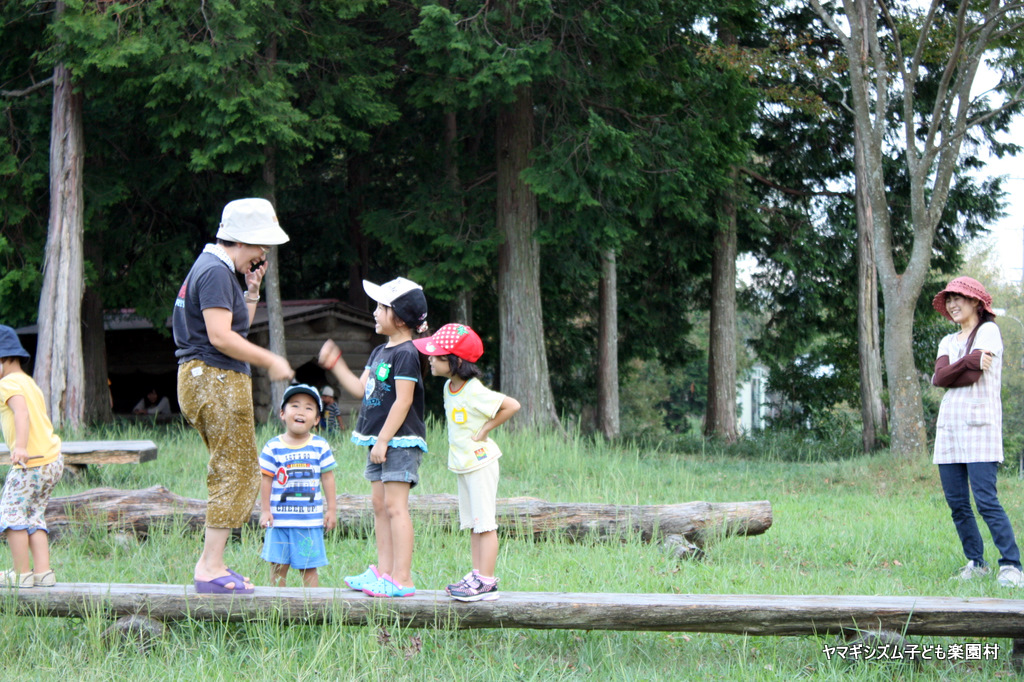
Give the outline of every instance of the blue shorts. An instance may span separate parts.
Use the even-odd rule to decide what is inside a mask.
[[[388,447],[384,463],[378,464],[370,461],[368,448],[367,461],[364,476],[368,481],[397,482],[406,482],[410,484],[410,488],[415,487],[419,480],[418,471],[424,452],[418,448],[404,448]]]
[[[286,527],[282,528],[270,527],[266,531],[261,559],[274,564],[287,565],[296,569],[311,569],[328,565],[323,536],[323,527],[307,528]]]

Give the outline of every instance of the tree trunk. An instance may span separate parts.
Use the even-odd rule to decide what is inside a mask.
[[[281,357],[288,358],[287,353],[280,286],[280,267],[279,246],[272,246],[267,256],[269,266],[264,279],[268,320],[268,350]],[[276,147],[267,144],[264,149],[264,161],[262,171],[265,198],[276,208]],[[258,421],[279,422],[279,410],[288,381],[269,381],[271,401],[264,420],[257,415]],[[269,38],[266,54],[268,77],[273,77],[278,55],[278,37],[274,35]]]
[[[84,418],[87,423],[110,423],[113,418],[112,394],[109,380],[106,354],[104,316],[102,297],[95,288],[87,286],[84,291],[82,307],[82,333],[85,401]],[[98,273],[103,271],[103,258],[102,237],[97,237],[84,242],[84,257]]]
[[[877,274],[882,290],[885,315],[884,356],[890,399],[891,450],[909,456],[924,451],[926,440],[919,374],[913,360],[912,333],[914,309],[929,271],[936,227],[947,203],[952,176],[957,167],[961,146],[969,128],[991,120],[991,115],[979,115],[970,91],[988,51],[996,49],[1008,34],[1020,31],[1006,16],[1003,4],[971,5],[962,0],[942,12],[921,14],[918,27],[907,26],[898,43],[886,42],[891,35],[875,30],[880,18],[889,21],[877,0],[844,0],[845,21],[839,21],[817,0],[808,0],[815,11],[841,41],[849,63],[850,85],[849,102],[863,142],[864,183],[870,200]],[[912,243],[908,253],[904,245],[894,245],[888,209],[884,150],[892,145],[894,128],[890,123],[894,114],[902,135],[903,159],[907,169]],[[946,23],[948,55],[935,55],[933,40],[937,23],[955,15],[958,21]],[[921,88],[923,53],[938,56],[941,72],[929,71],[933,88]],[[895,246],[907,264],[902,273],[896,270]],[[922,92],[935,99],[916,100]]]
[[[361,215],[364,209],[363,195],[369,182],[369,173],[366,160],[362,155],[353,153],[349,158],[347,165],[348,219],[350,245],[357,255],[356,261],[349,263],[347,303],[361,310],[368,310],[369,300],[362,285],[362,280],[366,278],[369,259],[369,243],[362,230]]]
[[[858,341],[863,448],[865,452],[872,452],[880,446],[880,438],[888,435],[885,406],[882,397],[883,388],[878,301],[878,283],[874,255],[874,231],[871,204],[867,194],[866,173],[862,135],[855,124],[856,207],[858,238]]]
[[[470,291],[463,289],[458,292],[450,304],[450,315],[452,321],[462,323],[472,327],[472,295]],[[440,325],[431,325],[435,328]]]
[[[914,222],[914,242],[909,261],[903,273],[897,272],[893,252],[892,236],[884,171],[883,142],[887,128],[886,114],[887,92],[878,103],[871,98],[877,82],[889,84],[888,72],[872,75],[880,67],[877,53],[880,48],[873,28],[876,15],[875,0],[852,1],[851,36],[846,45],[854,67],[851,71],[852,93],[856,124],[863,140],[864,180],[865,195],[869,202],[874,240],[875,263],[882,290],[885,314],[884,329],[884,357],[890,400],[891,448],[896,452],[913,456],[926,447],[926,436],[918,372],[913,359],[912,334],[915,307],[929,266],[934,229]],[[909,149],[908,154],[914,156],[917,150]],[[912,168],[911,173],[911,184],[915,182]]]
[[[896,452],[908,455],[920,453],[925,450],[927,443],[920,386],[920,374],[915,365],[912,344],[912,334],[917,295],[921,289],[921,285],[917,285],[912,296],[907,294],[901,295],[896,285],[889,288],[890,295],[885,296],[885,342],[884,352],[891,406],[891,448]]]
[[[738,439],[736,401],[737,386],[736,353],[736,284],[737,222],[735,197],[730,193],[722,198],[721,207],[723,218],[721,229],[716,236],[712,258],[710,329],[708,359],[708,396],[705,426],[705,435],[719,437],[726,442],[734,442]],[[738,183],[738,171],[732,170],[734,183]]]
[[[281,357],[287,358],[283,309],[280,287],[280,267],[279,246],[272,246],[268,254],[268,262],[272,265],[267,270],[264,283],[267,301],[269,346],[270,351]],[[263,167],[263,179],[266,185],[266,198],[276,207],[276,150],[269,146],[266,150],[266,160]],[[279,410],[288,381],[270,381],[271,403],[265,421],[275,421],[279,419]]]
[[[498,256],[498,284],[501,355],[500,363],[501,391],[518,399],[522,405],[521,411],[510,424],[518,428],[560,426],[554,405],[545,348],[540,290],[540,246],[533,237],[538,221],[536,199],[520,175],[529,165],[529,154],[532,150],[534,118],[532,92],[527,85],[517,89],[517,101],[499,111],[496,127],[497,157],[496,222],[503,239]]]
[[[84,418],[88,423],[109,423],[113,419],[106,355],[102,298],[93,288],[87,287],[84,293],[82,308],[83,328],[82,340],[84,364],[85,407]]]
[[[54,69],[54,89],[50,144],[50,211],[38,319],[39,331],[34,369],[35,379],[47,400],[47,411],[55,427],[78,428],[84,421],[84,373],[82,363],[81,317],[84,275],[83,252],[84,211],[83,200],[83,148],[82,95],[74,93],[70,71],[61,63]],[[57,12],[63,11],[63,3],[58,3]]]
[[[531,497],[497,499],[497,519],[504,532],[540,538],[550,533],[575,541],[583,538],[621,541],[637,535],[645,541],[659,540],[676,534],[701,545],[706,545],[715,539],[735,535],[750,536],[762,534],[771,527],[773,519],[771,505],[768,501],[725,503],[692,502],[666,505],[614,505],[587,503],[552,503]],[[94,489],[66,497],[50,498],[45,517],[53,534],[77,529],[84,523],[101,525],[110,530],[124,530],[145,535],[153,525],[164,523],[182,524],[193,529],[201,529],[205,523],[206,501],[178,496],[160,486],[140,490]],[[370,496],[342,494],[337,496],[338,530],[344,533],[363,536],[372,531],[374,521]],[[453,528],[458,525],[458,502],[454,495],[412,495],[409,501],[412,518]],[[260,511],[258,501],[253,508],[249,524],[258,525]]]
[[[614,249],[609,249],[601,256],[602,272],[599,284],[599,319],[597,379],[598,387],[597,407],[598,427],[606,439],[611,440],[620,436],[617,306],[617,277],[616,254]]]
[[[444,112],[443,153],[444,174],[450,191],[453,197],[458,196],[461,191],[461,183],[459,172],[458,147],[458,121],[455,111]],[[459,290],[450,305],[450,320],[472,326],[472,292],[467,289]],[[448,218],[452,224],[460,224],[464,218],[462,208],[458,208]],[[435,324],[431,326],[437,328],[440,324]],[[445,7],[448,3],[442,3]]]

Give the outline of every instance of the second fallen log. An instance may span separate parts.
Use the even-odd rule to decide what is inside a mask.
[[[772,525],[772,509],[769,501],[726,503],[691,502],[661,505],[614,505],[590,503],[555,503],[528,497],[498,499],[498,520],[503,532],[512,535],[532,535],[559,534],[574,540],[585,538],[621,540],[636,535],[646,541],[661,540],[670,535],[679,535],[701,547],[712,538],[736,535],[752,536],[764,533]],[[52,535],[56,535],[85,524],[105,525],[109,529],[146,535],[152,525],[179,523],[195,530],[205,524],[206,501],[176,495],[160,485],[140,490],[97,488],[70,496],[50,498],[45,518]],[[362,536],[373,528],[373,515],[369,496],[344,494],[337,497],[339,532]],[[450,495],[411,495],[410,510],[414,519],[458,526],[457,497]],[[250,523],[256,525],[259,517],[259,505],[254,505]]]

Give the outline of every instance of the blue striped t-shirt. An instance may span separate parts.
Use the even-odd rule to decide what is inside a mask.
[[[322,527],[324,508],[321,474],[337,466],[329,444],[321,436],[311,435],[306,443],[297,447],[288,446],[279,436],[267,442],[260,455],[259,462],[262,473],[272,477],[270,508],[274,521],[274,527]]]

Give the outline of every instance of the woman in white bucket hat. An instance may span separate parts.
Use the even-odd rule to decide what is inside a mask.
[[[290,380],[295,374],[286,359],[250,342],[246,337],[256,310],[262,280],[267,270],[266,254],[272,246],[286,243],[290,238],[280,227],[272,205],[265,199],[249,198],[229,202],[224,209],[215,244],[208,244],[196,260],[179,291],[171,319],[179,364],[177,391],[182,414],[198,430],[211,454],[207,471],[208,500],[204,549],[194,569],[195,591],[203,593],[252,593],[253,584],[225,565],[224,552],[231,531],[248,521],[259,489],[260,475],[254,425],[250,364],[266,368],[272,380]],[[237,274],[244,275],[246,290],[240,288]]]

